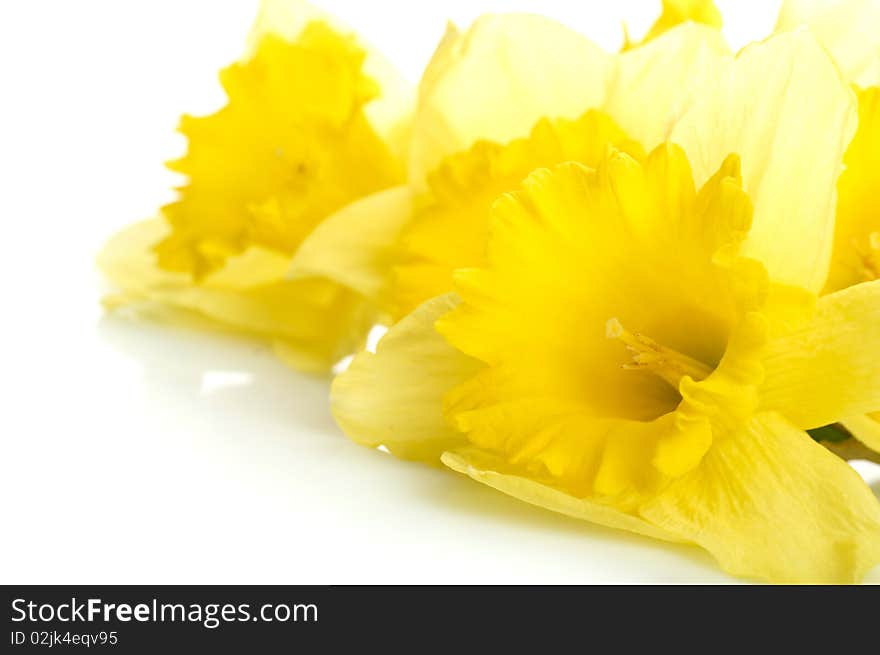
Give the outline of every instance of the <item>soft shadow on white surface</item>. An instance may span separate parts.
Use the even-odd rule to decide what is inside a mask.
[[[30,392],[11,408],[14,423],[24,427],[12,442],[2,481],[9,502],[4,508],[4,522],[16,529],[2,546],[1,578],[8,583],[487,583],[733,583],[701,549],[666,544],[588,524],[534,508],[446,470],[398,461],[389,455],[353,444],[340,433],[328,411],[328,381],[296,374],[279,362],[265,345],[246,340],[104,316],[89,339],[75,334],[69,341],[78,345],[51,379],[38,375],[49,403],[38,404],[39,396]],[[880,581],[877,569],[867,580]]]
[[[221,510],[210,509],[196,521],[210,523],[184,547],[188,550],[215,548],[215,555],[229,558],[235,581],[318,582],[360,581],[365,582],[732,582],[703,550],[693,547],[662,544],[645,538],[595,526],[527,505],[449,471],[399,461],[381,452],[367,450],[346,440],[328,413],[328,380],[299,375],[280,364],[263,344],[246,340],[145,324],[106,315],[99,323],[100,340],[142,368],[143,410],[170,417],[175,443],[166,454],[164,472],[172,471],[171,485],[178,465],[195,461],[203,469],[182,492],[183,503],[200,502],[200,485],[228,500],[243,492],[245,497]],[[227,531],[237,533],[231,543],[210,542]],[[223,575],[194,567],[189,573],[197,577]],[[175,520],[178,509],[162,505],[158,506]],[[240,568],[240,561],[260,562],[250,571]],[[153,445],[160,448],[172,435],[165,434]],[[173,566],[167,573],[181,575]]]
[[[302,429],[336,433],[337,429],[330,414],[327,400],[328,379],[300,375],[281,365],[268,346],[260,341],[227,335],[148,323],[109,314],[103,316],[97,327],[102,341],[141,367],[144,393],[159,406],[187,404],[192,412],[215,415],[219,407],[227,420],[233,414],[240,412],[259,418],[260,422],[289,428],[292,423]]]

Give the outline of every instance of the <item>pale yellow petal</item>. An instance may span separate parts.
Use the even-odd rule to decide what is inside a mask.
[[[320,277],[332,280],[360,294],[381,308],[388,305],[388,296],[398,237],[411,218],[413,197],[410,188],[397,187],[368,196],[352,203],[322,222],[301,244],[290,265],[289,278],[293,279],[313,277]]]
[[[743,254],[761,260],[774,280],[818,291],[823,286],[828,272],[834,222],[835,186],[842,167],[843,155],[856,127],[855,97],[824,50],[808,32],[801,30],[774,37],[763,43],[748,46],[705,89],[672,132],[671,139],[685,148],[692,164],[697,184],[702,184],[731,152],[741,156],[744,187],[754,205],[753,227],[743,247]]]
[[[443,397],[448,391],[474,374],[482,364],[464,355],[448,344],[434,329],[434,322],[457,304],[457,299],[451,294],[430,300],[393,326],[379,342],[375,353],[363,352],[356,356],[348,369],[335,379],[331,393],[331,405],[334,416],[345,433],[356,442],[372,447],[383,446],[399,457],[437,462],[441,453],[464,443],[464,436],[447,423],[443,414]]]
[[[779,411],[801,429],[810,429],[826,425],[856,415],[880,410],[880,281],[856,285],[820,298],[816,316],[787,335],[771,342],[765,360],[766,380],[761,391],[763,408]]]
[[[663,530],[637,517],[620,511],[611,506],[586,498],[579,498],[527,477],[504,472],[505,466],[502,460],[472,448],[465,448],[444,453],[441,459],[446,466],[473,479],[530,504],[572,517],[608,527],[625,530],[667,541],[682,541],[679,537]]]
[[[274,34],[290,41],[296,40],[308,23],[316,20],[333,23],[336,28],[341,27],[331,15],[305,0],[259,0],[259,7],[248,37],[247,50],[248,54],[253,54],[260,40],[267,34]]]
[[[880,48],[880,0],[783,0],[776,27],[776,31],[786,31],[806,24],[823,45],[828,49],[847,78],[862,85],[877,84],[875,67]]]
[[[157,266],[153,246],[168,233],[168,225],[159,218],[133,224],[112,238],[99,255],[99,265],[117,291],[106,299],[109,308],[124,307],[151,317],[175,322],[188,321],[188,314],[201,317],[203,325],[239,332],[283,343],[283,349],[295,356],[301,370],[326,372],[343,356],[359,348],[376,316],[360,296],[327,280],[288,281],[283,278],[289,266],[288,258],[255,247],[229,259],[223,267],[199,282],[194,282],[190,275],[165,271]]]
[[[676,480],[639,510],[642,517],[658,527],[704,547],[717,558],[722,567],[730,573],[778,583],[855,583],[880,560],[880,503],[857,473],[848,465],[776,414],[769,413],[756,416],[743,430],[714,445],[697,469]]]
[[[685,23],[666,32],[646,45],[623,53],[620,57],[616,78],[611,88],[605,109],[618,123],[629,136],[639,142],[646,150],[650,150],[668,137],[673,126],[695,96],[703,92],[705,86],[727,62],[731,54],[719,30],[693,23]]]
[[[627,330],[642,334],[714,369],[726,350],[731,327],[736,321],[736,295],[731,271],[717,266],[715,256],[719,248],[739,242],[748,229],[751,208],[740,187],[735,157],[718,171],[718,178],[697,193],[687,161],[679,147],[659,146],[642,164],[621,153],[610,153],[595,171],[573,162],[533,172],[518,193],[505,195],[494,204],[488,268],[458,271],[456,289],[466,302],[442,321],[439,329],[462,351],[507,371],[504,388],[511,397],[549,396],[586,405],[594,415],[649,420],[672,410],[680,400],[674,387],[660,375],[635,375],[626,367],[632,356],[622,342],[608,336],[608,324],[613,318]]]
[[[451,25],[428,67],[421,85],[413,129],[409,179],[412,184],[421,185],[426,177],[446,156],[466,149],[479,139],[505,142],[525,135],[541,117],[575,118],[588,109],[602,106],[613,71],[613,58],[581,35],[548,18],[527,14],[483,15],[463,34]]]

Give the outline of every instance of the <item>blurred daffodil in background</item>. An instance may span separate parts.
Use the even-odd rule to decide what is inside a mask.
[[[377,314],[358,294],[328,279],[287,279],[290,258],[309,233],[325,219],[355,199],[402,182],[404,173],[404,146],[412,92],[380,56],[366,48],[342,26],[301,1],[263,0],[245,57],[220,73],[228,103],[214,114],[203,117],[184,116],[180,129],[188,140],[188,151],[169,166],[187,177],[177,200],[163,208],[161,218],[144,221],[121,232],[108,243],[98,261],[119,292],[106,299],[111,306],[125,306],[175,320],[196,315],[204,322],[273,339],[281,353],[300,370],[326,371],[342,356],[360,347]]]

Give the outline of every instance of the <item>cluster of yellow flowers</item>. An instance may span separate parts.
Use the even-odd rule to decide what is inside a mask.
[[[643,39],[609,53],[557,22],[530,14],[484,15],[463,33],[451,25],[413,91],[384,59],[332,18],[298,0],[263,0],[245,57],[220,74],[229,102],[212,116],[182,119],[189,151],[170,165],[189,179],[160,217],[131,226],[108,242],[99,263],[119,291],[106,301],[172,320],[195,314],[210,323],[271,339],[284,359],[300,370],[330,373],[341,357],[358,353],[332,384],[331,405],[338,423],[353,440],[404,458],[439,464],[532,504],[597,523],[705,548],[732,574],[778,582],[851,582],[880,562],[880,501],[845,459],[878,457],[880,441],[880,0],[784,0],[775,33],[732,54],[720,32],[721,16],[710,0],[663,0],[661,17]],[[367,334],[377,323],[390,326],[374,352],[363,351]]]

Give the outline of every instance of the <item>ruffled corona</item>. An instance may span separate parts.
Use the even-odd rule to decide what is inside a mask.
[[[682,150],[669,146],[654,151],[643,166],[625,154],[612,154],[594,171],[572,164],[530,176],[522,193],[502,198],[494,208],[493,237],[486,269],[459,272],[456,285],[464,304],[438,323],[438,328],[457,349],[489,365],[484,372],[452,393],[447,400],[449,416],[481,447],[541,469],[583,495],[598,489],[607,494],[661,484],[663,471],[681,473],[697,465],[714,438],[728,434],[729,426],[711,426],[701,405],[738,378],[753,389],[763,378],[759,364],[748,364],[761,339],[759,314],[768,281],[758,263],[730,258],[749,229],[752,208],[741,188],[738,159],[731,157],[699,193],[694,188],[690,169]],[[748,395],[739,393],[723,402],[735,406]]]
[[[491,204],[505,192],[514,190],[532,170],[567,161],[577,161],[595,167],[608,146],[614,146],[639,159],[644,155],[641,146],[633,141],[604,113],[594,110],[573,121],[563,119],[539,121],[528,137],[515,140],[503,146],[489,141],[479,141],[467,151],[447,158],[435,172],[428,176],[429,193],[425,195],[401,235],[391,303],[397,318],[410,312],[423,301],[450,290],[453,270],[483,264],[488,233],[488,215]]]
[[[807,26],[834,58],[841,71],[849,81],[864,86],[880,84],[880,33],[876,27],[880,22],[880,0],[783,0],[775,29],[781,32]]]

